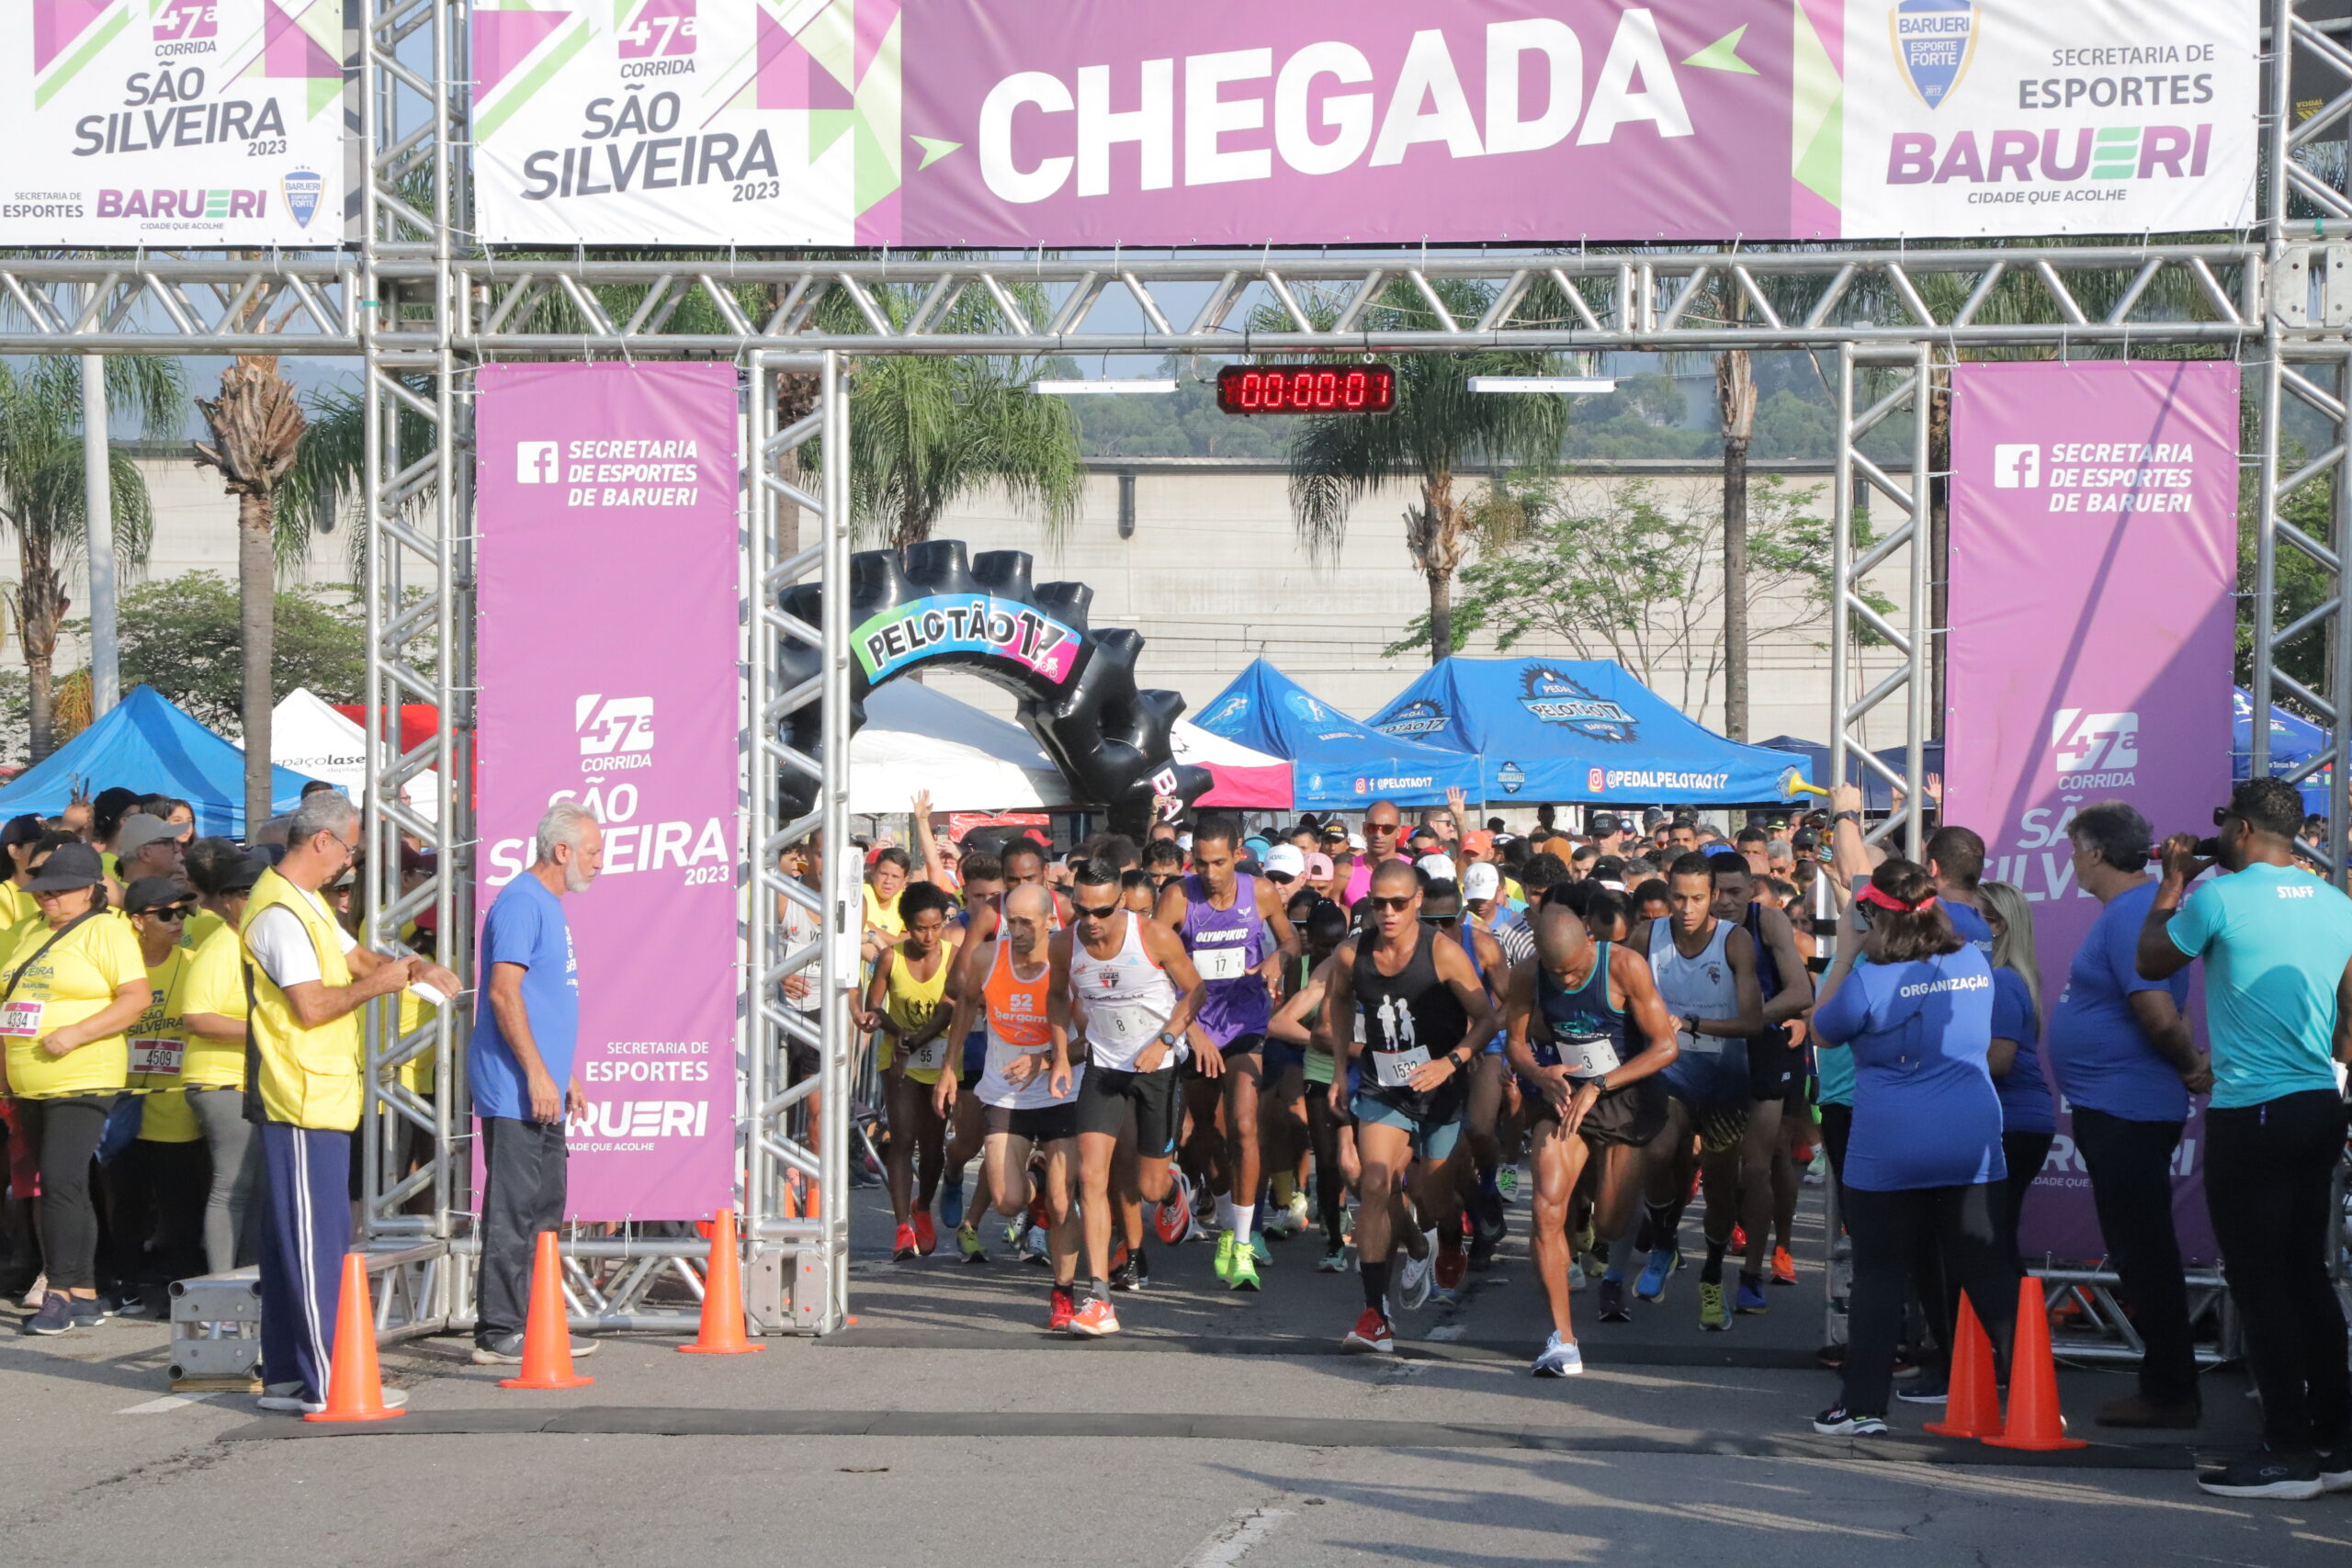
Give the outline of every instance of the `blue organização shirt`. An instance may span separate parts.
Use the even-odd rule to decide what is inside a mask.
[[[1856,1070],[1852,1126],[1841,1179],[1860,1190],[1894,1190],[1973,1184],[2004,1179],[2001,1106],[1987,1067],[1994,995],[1993,976],[1984,954],[1970,947],[1925,960],[1886,964],[1859,961],[1835,994],[1815,1010],[1814,1029],[1822,1044],[1849,1048]]]
[[[2166,931],[2179,950],[2206,962],[2205,1010],[2214,1085],[2211,1104],[2218,1110],[2249,1107],[2300,1091],[2336,1089],[2332,1053],[2337,987],[2352,957],[2352,900],[2303,869],[2259,863],[2196,886]]]
[[[2018,1048],[2008,1071],[1994,1080],[2002,1110],[2005,1133],[2055,1133],[2055,1114],[2038,1050],[2040,1030],[2030,993],[2022,976],[2006,966],[1994,970],[1995,987],[1991,1037],[2017,1042]]]
[[[527,871],[514,878],[498,896],[485,921],[478,958],[478,973],[484,976],[467,1058],[476,1115],[530,1121],[529,1097],[522,1070],[500,1029],[489,999],[487,978],[497,963],[512,963],[526,967],[521,991],[533,1044],[560,1094],[570,1080],[576,1048],[579,1013],[577,964],[560,900]]]
[[[2048,1059],[2059,1089],[2069,1102],[2136,1122],[2185,1122],[2189,1098],[2177,1071],[2150,1044],[2129,1004],[2132,993],[2166,988],[2177,1009],[2186,1005],[2189,982],[2185,971],[2161,982],[2141,978],[2136,968],[2137,939],[2157,888],[2154,880],[2128,888],[2106,904],[2073,958],[2065,987],[2052,1010],[2048,1033]]]
[[[1855,1066],[1850,1053],[1839,1051],[1815,1052],[1815,1057],[1817,1089],[1815,1104],[1853,1105]],[[1989,925],[1978,909],[1948,898],[1939,898],[1937,907],[1943,910],[1956,935],[1989,958],[1993,941]],[[2034,1065],[2039,1078],[2039,1062]]]

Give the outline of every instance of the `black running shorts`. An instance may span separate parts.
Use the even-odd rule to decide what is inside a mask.
[[[1006,1134],[1042,1144],[1075,1138],[1078,1132],[1079,1100],[1069,1101],[1047,1106],[1022,1109],[989,1106],[985,1113],[985,1132],[990,1134]]]
[[[1667,1095],[1664,1084],[1654,1075],[1601,1094],[1578,1127],[1578,1134],[1594,1146],[1646,1145],[1662,1132],[1668,1121]],[[1539,1086],[1522,1077],[1520,1081],[1531,1122],[1559,1122],[1557,1111]]]
[[[1136,1120],[1137,1154],[1146,1158],[1166,1158],[1173,1153],[1182,1123],[1177,1069],[1172,1065],[1149,1073],[1093,1067],[1085,1074],[1077,1096],[1077,1132],[1117,1136],[1123,1129],[1127,1110],[1132,1105]]]

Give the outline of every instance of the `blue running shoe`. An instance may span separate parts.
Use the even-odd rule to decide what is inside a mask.
[[[1671,1248],[1658,1248],[1651,1251],[1642,1272],[1635,1282],[1634,1292],[1640,1299],[1655,1302],[1662,1299],[1668,1277],[1674,1265],[1675,1250]]]
[[[1739,1280],[1735,1295],[1734,1310],[1740,1314],[1760,1314],[1769,1311],[1769,1303],[1760,1280],[1754,1280],[1743,1273]]]
[[[940,1201],[940,1214],[943,1227],[952,1231],[960,1228],[963,1221],[965,1199],[962,1179],[959,1174],[946,1185]]]

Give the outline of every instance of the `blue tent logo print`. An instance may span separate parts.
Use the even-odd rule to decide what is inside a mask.
[[[1390,736],[1406,737],[1440,733],[1446,728],[1448,720],[1443,708],[1432,699],[1419,698],[1400,705],[1385,718],[1376,724],[1375,728]]]
[[[1614,743],[1632,742],[1635,738],[1636,725],[1632,714],[1556,669],[1538,664],[1529,667],[1522,676],[1521,702],[1538,720],[1565,727],[1589,739]]]

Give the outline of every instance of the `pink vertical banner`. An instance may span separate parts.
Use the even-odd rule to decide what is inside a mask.
[[[2203,833],[2230,787],[2238,487],[2239,368],[2229,362],[2111,362],[1960,365],[1953,369],[1945,785],[1946,819],[1978,829],[1988,844],[1987,878],[2015,884],[2034,902],[2045,1027],[2080,944],[2103,907],[2074,883],[2066,825],[2084,806],[2118,798],[2134,805],[2162,835],[2188,829]],[[2025,1209],[2020,1241],[2028,1258],[2091,1260],[2105,1255],[2087,1183],[2062,1104],[2058,1137]],[[2175,1164],[2174,1208],[2184,1255],[2194,1262],[2218,1258],[2202,1195],[2202,1100],[2198,1099]]]
[[[579,801],[605,824],[605,865],[594,886],[564,900],[579,965],[581,1028],[576,1069],[588,1111],[570,1123],[570,1219],[591,1221],[702,1219],[732,1201],[738,957],[735,876],[739,730],[738,402],[730,365],[490,365],[480,370],[477,412],[480,911],[532,860],[535,825],[552,801]]]

